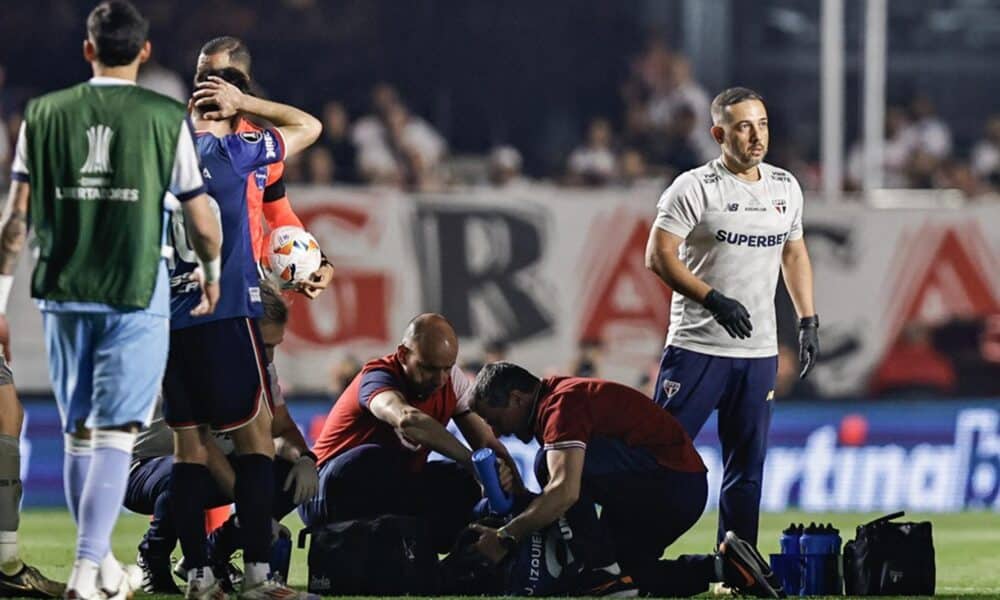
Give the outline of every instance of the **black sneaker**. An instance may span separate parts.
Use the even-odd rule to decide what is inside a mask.
[[[155,556],[144,552],[140,549],[135,563],[142,571],[142,590],[148,593],[165,594],[181,594],[180,590],[173,578],[169,556]]]
[[[65,585],[51,580],[45,577],[35,568],[22,563],[21,569],[13,575],[6,575],[0,571],[0,597],[62,598],[65,591]]]
[[[730,587],[741,593],[766,598],[784,598],[785,594],[767,563],[753,545],[741,539],[733,531],[727,531],[718,551],[723,560],[724,583]]]
[[[579,595],[594,597],[614,597],[625,598],[636,597],[640,591],[631,576],[624,574],[615,575],[603,569],[593,569],[580,574],[581,580],[579,587]]]

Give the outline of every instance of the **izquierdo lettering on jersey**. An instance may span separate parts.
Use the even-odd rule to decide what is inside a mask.
[[[788,235],[787,233],[768,235],[752,235],[719,229],[714,236],[717,241],[739,246],[758,247],[772,247],[782,245],[785,241]]]

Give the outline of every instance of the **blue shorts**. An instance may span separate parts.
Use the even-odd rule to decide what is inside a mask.
[[[167,357],[169,338],[169,319],[134,310],[126,313],[96,313],[42,312],[51,381],[66,433],[72,433],[81,428],[113,428],[135,423],[145,426],[149,424],[160,388]]]
[[[270,383],[262,340],[256,321],[246,316],[219,320],[171,331],[169,356],[163,386],[163,418],[171,428],[180,429],[207,425],[217,432],[236,430],[251,421],[262,408],[273,412],[270,395]]]

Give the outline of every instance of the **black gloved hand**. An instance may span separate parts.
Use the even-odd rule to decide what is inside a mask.
[[[753,329],[750,319],[750,315],[744,306],[739,302],[712,289],[707,295],[703,304],[712,314],[715,319],[727,332],[731,337],[743,339],[749,338]]]
[[[800,373],[800,378],[804,379],[812,368],[817,360],[820,348],[819,344],[818,331],[819,320],[817,315],[801,318],[799,324],[799,358],[802,369]]]

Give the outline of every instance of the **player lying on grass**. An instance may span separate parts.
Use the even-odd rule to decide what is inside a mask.
[[[247,177],[247,204],[251,241],[255,259],[259,261],[266,254],[268,237],[264,233],[264,221],[271,230],[284,226],[294,226],[306,229],[292,208],[287,195],[283,178],[284,160],[259,167]],[[241,39],[230,36],[222,36],[205,43],[198,56],[196,80],[201,79],[205,71],[233,68],[241,72],[248,81],[252,81],[251,68],[252,59],[248,47]],[[331,282],[334,272],[333,264],[324,256],[320,268],[298,287],[298,291],[312,299],[316,298]],[[240,118],[237,125],[237,133],[261,132],[262,128],[249,119]]]
[[[186,597],[193,599],[215,599],[225,595],[209,564],[203,518],[206,499],[215,485],[207,465],[212,443],[209,431],[229,434],[235,446],[233,494],[243,539],[245,576],[240,598],[274,600],[306,597],[271,578],[269,560],[272,534],[273,476],[272,406],[261,336],[256,320],[262,315],[259,277],[251,246],[246,199],[247,176],[263,165],[271,164],[308,147],[322,131],[319,120],[293,107],[259,99],[245,94],[250,82],[235,68],[203,73],[192,99],[192,117],[196,131],[196,143],[207,188],[218,204],[223,230],[222,262],[222,296],[212,317],[192,317],[188,311],[199,286],[183,237],[185,225],[175,222],[172,228],[177,260],[171,275],[171,325],[170,348],[163,386],[163,417],[174,432],[174,461],[170,484],[174,522],[189,571]],[[261,115],[276,126],[262,131],[235,133],[239,113]]]
[[[159,408],[149,429],[139,435],[134,449],[124,506],[134,512],[154,516],[139,546],[138,563],[143,571],[143,590],[150,593],[180,593],[171,573],[170,556],[177,542],[177,532],[171,512],[170,476],[174,460],[173,435],[163,420]],[[279,521],[295,507],[314,495],[318,488],[316,462],[298,428],[291,418],[277,382],[277,377],[272,360],[274,349],[282,341],[288,317],[288,309],[279,294],[270,287],[261,287],[263,316],[259,321],[262,340],[267,357],[274,411],[272,431],[276,444],[274,467],[274,496],[271,517]],[[228,505],[233,502],[234,470],[235,455],[232,442],[223,436],[213,436],[206,465],[216,482],[205,497],[205,509]],[[238,520],[233,516],[209,536],[208,557],[217,577],[230,584],[229,575],[236,572],[226,567],[231,556],[238,546]]]
[[[471,451],[445,428],[452,418],[472,448],[491,447],[504,462],[501,477],[510,484],[514,480],[511,456],[482,419],[466,407],[469,380],[457,365],[458,339],[450,323],[439,314],[422,314],[411,321],[395,353],[368,362],[334,404],[313,449],[320,461],[320,493],[298,509],[307,526],[389,514],[419,515],[429,520],[435,549],[447,553],[460,530],[471,520],[472,508],[481,497],[481,490],[472,474]],[[456,462],[426,462],[429,452],[435,451]]]
[[[551,377],[540,380],[514,363],[499,362],[486,365],[477,376],[470,405],[500,435],[515,435],[526,442],[534,438],[542,447],[536,460],[536,475],[544,490],[521,513],[499,529],[477,526],[482,534],[476,546],[485,557],[497,563],[531,533],[565,516],[574,533],[569,546],[585,567],[591,595],[634,595],[639,592],[655,596],[688,596],[706,591],[712,581],[723,581],[735,589],[762,597],[780,597],[781,587],[755,548],[729,531],[716,554],[681,556],[674,560],[659,560],[665,550],[701,517],[708,497],[706,469],[690,438],[675,418],[640,392],[626,386],[604,380],[569,377]],[[600,519],[595,512],[594,503],[602,505]]]

